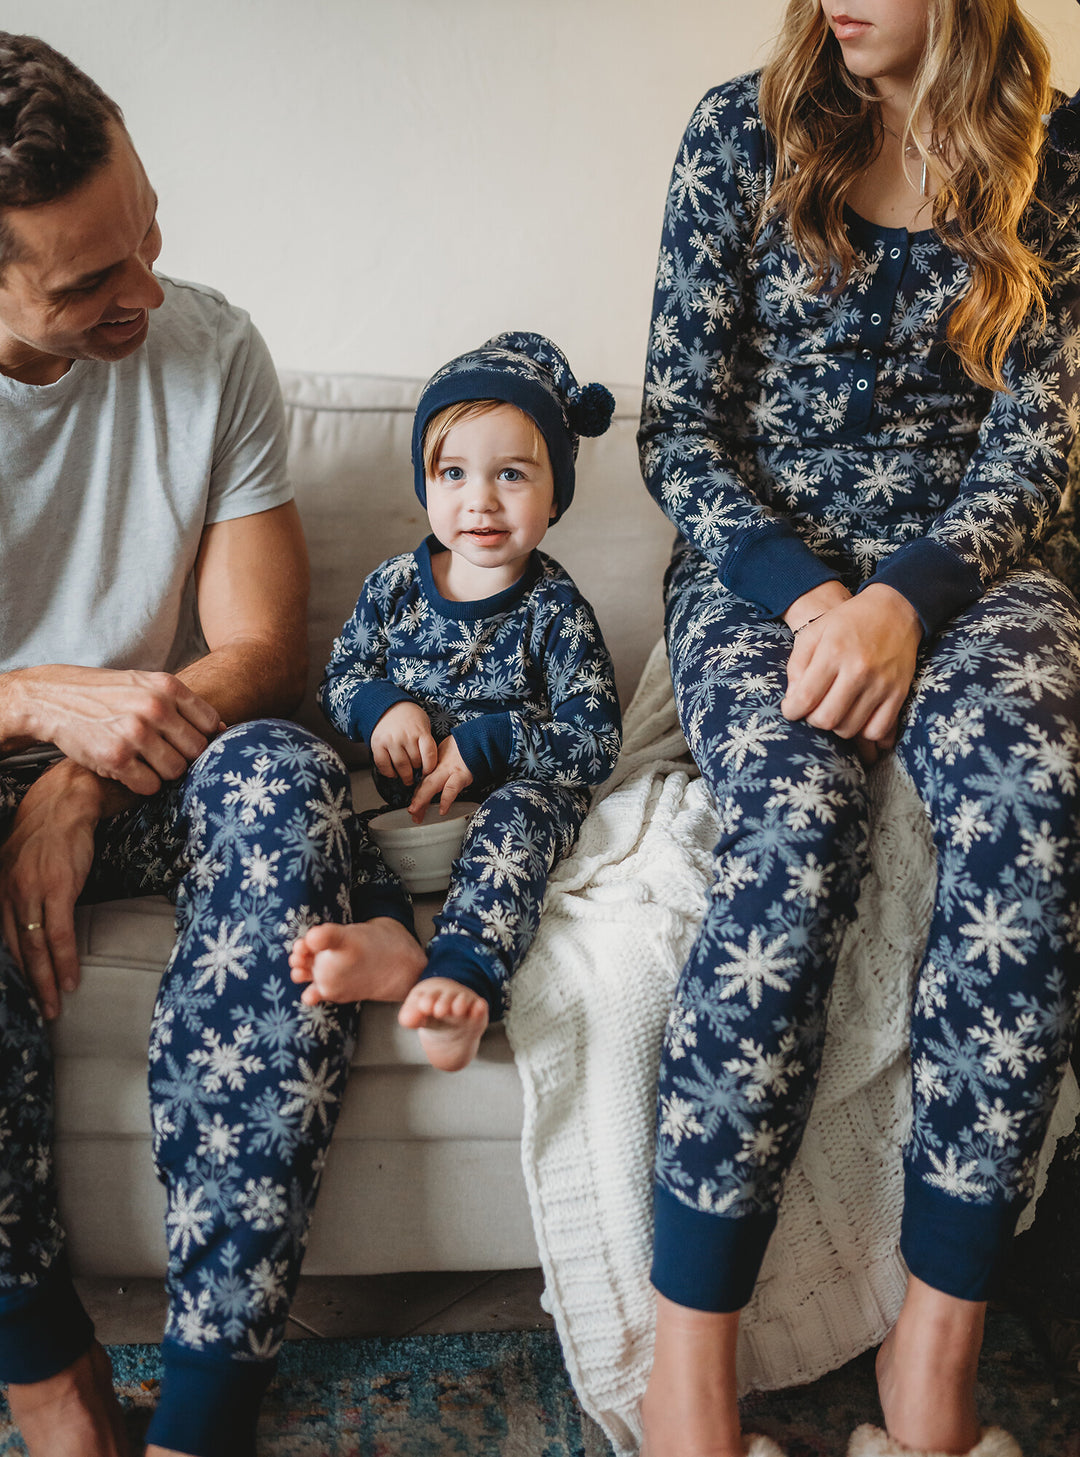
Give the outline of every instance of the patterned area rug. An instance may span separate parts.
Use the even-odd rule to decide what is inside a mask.
[[[555,1336],[547,1331],[377,1340],[298,1341],[285,1344],[260,1427],[259,1457],[473,1457],[605,1457],[609,1450],[599,1430],[582,1414],[569,1387]],[[981,1373],[980,1408],[985,1418],[1008,1427],[1018,1437],[1026,1457],[1080,1457],[1080,1384],[1065,1379],[1057,1378],[1021,1319],[997,1310],[990,1319]],[[842,1457],[849,1432],[859,1422],[878,1418],[870,1353],[811,1386],[749,1397],[744,1404],[746,1424],[778,1439],[789,1457]],[[110,1351],[136,1451],[156,1394],[161,1369],[156,1346],[114,1346]],[[0,1454],[12,1457],[25,1451],[0,1401]]]

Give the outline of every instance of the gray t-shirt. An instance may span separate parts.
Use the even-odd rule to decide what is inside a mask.
[[[191,575],[204,526],[272,509],[290,499],[281,391],[266,346],[244,311],[233,307],[215,290],[161,277],[166,300],[151,316],[147,341],[129,357],[116,363],[77,360],[56,384],[35,387],[0,375],[0,671],[52,662],[105,667],[176,670],[200,651]]]

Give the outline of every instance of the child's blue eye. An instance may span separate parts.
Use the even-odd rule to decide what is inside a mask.
[[[456,482],[464,479],[464,469],[458,466],[447,466],[441,473],[444,479],[448,481]]]
[[[515,482],[523,479],[522,473],[515,468],[507,467],[501,473],[501,478],[511,482]]]

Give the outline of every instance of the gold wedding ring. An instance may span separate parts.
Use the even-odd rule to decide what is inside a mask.
[[[32,932],[38,930],[43,929],[43,923],[39,921],[33,921],[35,922],[27,923],[24,927],[25,932]]]

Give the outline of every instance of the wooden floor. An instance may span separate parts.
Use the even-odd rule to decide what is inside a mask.
[[[417,1334],[546,1329],[552,1326],[551,1317],[540,1307],[543,1277],[538,1269],[495,1272],[447,1272],[358,1277],[302,1277],[292,1311],[286,1338],[341,1337],[394,1337]],[[161,1339],[166,1311],[166,1299],[161,1281],[154,1279],[79,1278],[75,1284],[96,1326],[98,1339],[106,1344],[155,1343]]]

